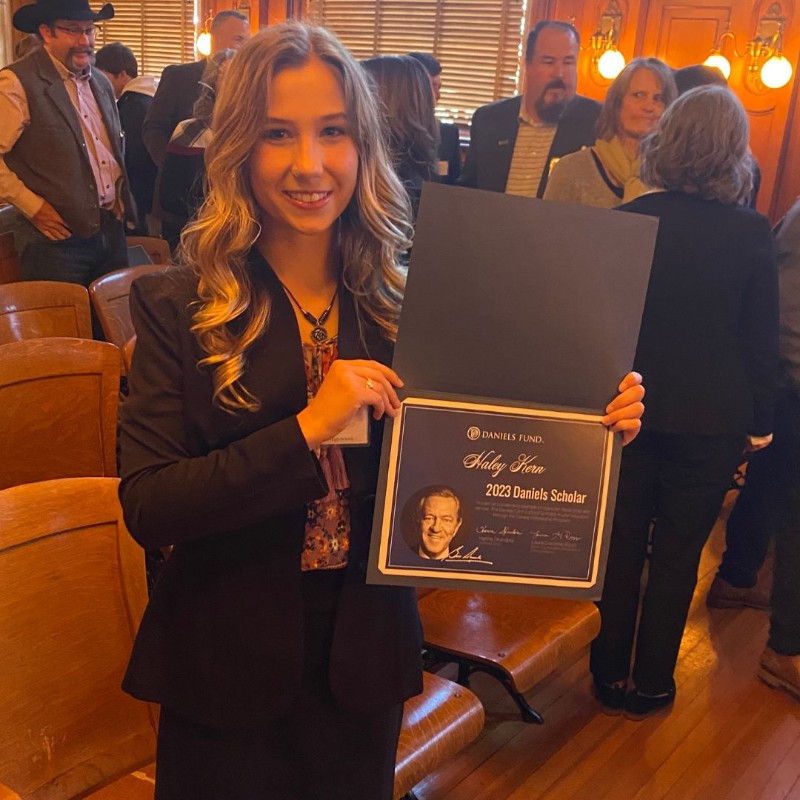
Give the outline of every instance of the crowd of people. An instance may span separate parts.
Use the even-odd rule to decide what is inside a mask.
[[[728,87],[671,69],[657,58],[635,58],[610,85],[604,105],[577,95],[578,32],[566,22],[539,22],[527,36],[523,93],[476,110],[463,168],[453,130],[434,117],[442,66],[428,53],[374,57],[359,64],[329,30],[294,21],[249,36],[248,20],[237,11],[219,12],[212,25],[212,57],[165,70],[159,82],[139,74],[132,51],[118,43],[93,51],[96,23],[114,15],[110,5],[95,13],[84,0],[40,0],[17,11],[14,26],[39,38],[41,46],[0,72],[0,197],[20,209],[24,230],[23,276],[84,283],[125,263],[124,229],[143,231],[154,215],[176,248],[177,268],[137,280],[130,297],[138,340],[120,421],[120,497],[130,533],[146,548],[173,547],[138,632],[124,687],[135,696],[161,705],[156,793],[158,800],[280,797],[390,798],[403,701],[421,690],[420,630],[413,589],[366,584],[366,568],[383,419],[397,416],[402,378],[390,368],[420,192],[429,180],[657,217],[659,227],[633,371],[622,380],[602,422],[623,436],[624,448],[598,635],[589,664],[597,697],[605,711],[638,719],[667,710],[676,700],[674,673],[700,556],[734,472],[747,451],[752,454],[752,485],[745,490],[720,573],[732,603],[745,602],[772,532],[777,544],[772,626],[761,675],[800,698],[800,598],[798,592],[800,341],[800,205],[791,210],[779,233],[777,255],[768,221],[753,209],[757,180],[746,113]],[[369,447],[343,449],[335,438],[363,409],[372,411]],[[748,530],[767,520],[758,553],[748,552]]]

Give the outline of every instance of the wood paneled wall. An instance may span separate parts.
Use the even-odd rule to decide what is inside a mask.
[[[787,21],[784,31],[784,54],[792,63],[795,69],[792,81],[781,89],[755,93],[744,85],[745,58],[735,57],[731,40],[726,40],[722,50],[733,66],[729,84],[747,110],[751,126],[751,146],[762,170],[762,184],[758,203],[759,209],[777,222],[800,193],[800,113],[798,67],[800,63],[800,8],[797,0],[780,0]],[[618,0],[623,16],[619,48],[628,60],[638,56],[656,56],[676,68],[703,62],[730,20],[730,29],[735,35],[740,53],[754,35],[760,18],[765,15],[773,0]],[[607,0],[535,0],[531,4],[531,24],[541,19],[573,20],[587,49],[581,55],[579,71],[579,92],[602,100],[609,82],[592,73],[589,43],[602,13],[608,6]]]
[[[246,3],[239,0],[201,0],[199,18],[203,19],[220,11],[228,9],[236,9],[249,16],[251,23],[251,30],[255,32],[264,27],[280,22],[293,15],[293,6],[297,4],[297,0],[250,0]]]

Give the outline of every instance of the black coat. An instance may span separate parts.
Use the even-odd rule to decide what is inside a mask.
[[[274,274],[256,252],[249,257],[253,275],[264,282],[274,301],[268,328],[249,351],[244,383],[262,402],[260,411],[227,414],[212,405],[212,383],[208,370],[196,367],[201,352],[192,332],[190,303],[196,298],[196,278],[182,270],[145,276],[134,284],[130,302],[138,341],[121,416],[121,498],[126,522],[133,536],[146,548],[175,544],[144,615],[123,687],[136,697],[160,703],[198,723],[219,727],[255,726],[286,711],[299,691],[302,674],[302,611],[300,562],[307,503],[326,494],[327,488],[316,458],[306,445],[295,416],[307,404],[303,356],[294,313]],[[329,676],[335,700],[343,709],[372,710],[401,702],[421,691],[420,628],[413,589],[366,585],[365,577],[380,452],[381,425],[373,421],[370,447],[344,449],[350,485],[351,547],[335,625]],[[366,347],[360,342],[352,296],[341,290],[339,348],[341,358],[374,358],[388,364],[393,350],[372,326],[364,324]]]
[[[643,376],[647,391],[643,428],[666,433],[765,435],[771,432],[778,359],[778,294],[777,273],[770,226],[765,217],[743,206],[728,205],[679,192],[655,192],[618,207],[619,210],[658,217],[659,227],[634,366]]]
[[[206,59],[200,61],[166,67],[162,73],[158,88],[145,118],[143,129],[144,142],[155,164],[160,165],[164,158],[169,141],[178,123],[193,116],[193,107],[200,94],[199,82],[202,78],[206,65]]]
[[[146,233],[145,216],[151,212],[157,168],[145,146],[142,134],[143,124],[147,111],[153,100],[149,95],[133,91],[123,92],[117,103],[121,126],[125,136],[125,164],[132,193],[136,204],[138,222],[137,231]]]
[[[459,184],[475,188],[504,192],[506,187],[517,135],[522,97],[518,97],[497,101],[476,110],[471,123],[470,142]],[[537,192],[538,198],[543,196],[549,174],[551,161],[595,143],[595,124],[600,112],[601,105],[594,100],[576,95],[567,106],[559,122]]]
[[[447,174],[440,176],[442,183],[454,184],[458,181],[461,171],[460,137],[457,125],[439,122],[440,142],[438,157],[440,161],[447,163]]]

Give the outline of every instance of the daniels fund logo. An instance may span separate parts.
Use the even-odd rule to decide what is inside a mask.
[[[467,429],[467,433],[468,439],[472,440],[472,441],[476,440],[480,438],[481,432],[479,428],[473,426]]]

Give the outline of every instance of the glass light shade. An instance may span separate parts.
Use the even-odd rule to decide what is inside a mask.
[[[760,75],[762,83],[768,88],[773,89],[781,88],[789,82],[792,76],[793,70],[791,62],[785,56],[780,55],[769,58],[762,67]]]
[[[605,51],[600,57],[597,64],[598,71],[601,76],[609,80],[616,78],[625,66],[626,60],[620,51],[614,48]]]
[[[729,60],[718,51],[713,51],[703,63],[708,67],[717,68],[724,76],[727,81],[730,77],[731,67]]]
[[[203,31],[198,37],[196,43],[196,48],[198,52],[204,56],[208,56],[211,51],[211,33]]]

